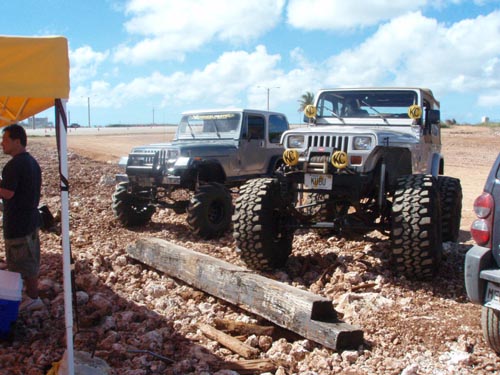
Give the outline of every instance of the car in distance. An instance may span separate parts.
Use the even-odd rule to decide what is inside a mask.
[[[69,128],[80,128],[81,126],[77,123],[71,123],[69,126]]]
[[[500,354],[500,152],[490,171],[481,195],[477,197],[474,203],[474,211],[477,217],[471,225],[471,234],[476,244],[467,252],[465,260],[465,284],[468,298],[474,303],[482,305],[481,324],[484,338],[493,350]]]

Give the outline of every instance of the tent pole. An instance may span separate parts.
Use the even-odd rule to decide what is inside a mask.
[[[61,191],[61,229],[63,256],[63,275],[65,316],[66,330],[66,339],[67,349],[66,349],[68,373],[64,375],[74,375],[74,358],[73,335],[72,289],[71,276],[71,256],[69,236],[69,191],[68,174],[67,151],[67,130],[66,103],[60,99],[56,99],[55,103],[56,113],[56,133],[58,145]]]

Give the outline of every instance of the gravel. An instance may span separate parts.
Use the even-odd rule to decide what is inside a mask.
[[[464,256],[472,242],[444,243],[444,263],[433,282],[418,282],[394,276],[388,261],[390,254],[388,237],[375,231],[359,238],[322,237],[313,231],[302,231],[295,236],[293,253],[286,267],[266,276],[331,299],[342,320],[363,329],[365,341],[359,348],[338,353],[282,329],[276,329],[272,336],[248,336],[239,338],[259,350],[258,358],[272,361],[274,369],[262,373],[279,375],[304,374],[489,374],[500,370],[500,361],[481,338],[480,307],[467,302],[463,279]],[[109,364],[109,374],[132,375],[161,374],[239,374],[232,364],[243,359],[202,334],[197,325],[201,323],[213,325],[217,318],[266,325],[271,323],[215,298],[127,257],[126,246],[142,236],[158,237],[239,265],[231,233],[218,240],[203,241],[190,234],[184,215],[177,215],[169,210],[158,211],[147,226],[133,230],[123,228],[114,220],[110,204],[117,167],[69,153],[70,185],[70,235],[72,256],[75,262],[75,350],[91,353]],[[40,290],[46,308],[30,314],[21,312],[13,331],[12,340],[0,341],[0,375],[21,374],[32,375],[45,374],[62,356],[66,347],[64,316],[61,239],[57,231],[41,233],[42,251]],[[55,215],[60,209],[57,154],[55,150],[33,140],[28,148],[40,162],[43,172],[42,200]],[[0,260],[4,259],[3,242],[0,246]],[[161,360],[157,354],[172,361]]]

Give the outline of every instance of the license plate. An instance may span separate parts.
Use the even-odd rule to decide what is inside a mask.
[[[496,284],[489,282],[487,285],[486,293],[485,298],[485,302],[484,306],[492,308],[496,310],[500,310],[500,287]]]
[[[309,189],[318,190],[322,189],[329,190],[332,188],[333,176],[328,174],[312,174],[306,173],[304,177],[304,183],[305,187]]]
[[[178,185],[181,183],[181,179],[180,176],[166,176],[164,177],[163,178],[163,183],[166,184],[174,185]]]

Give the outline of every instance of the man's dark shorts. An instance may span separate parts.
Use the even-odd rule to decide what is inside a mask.
[[[23,237],[11,239],[5,239],[5,247],[7,267],[9,271],[22,273],[21,274],[23,278],[30,278],[38,276],[40,267],[40,242],[38,232],[38,228],[32,233]]]

